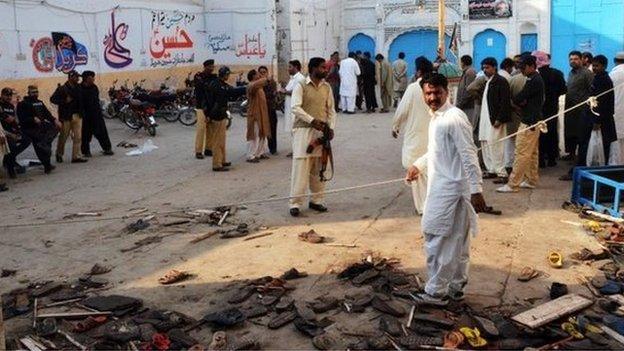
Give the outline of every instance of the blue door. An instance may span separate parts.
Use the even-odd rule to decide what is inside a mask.
[[[424,56],[433,62],[437,57],[436,49],[438,46],[438,32],[431,30],[417,30],[404,33],[400,35],[391,43],[389,51],[389,60],[392,62],[397,59],[400,52],[403,52],[407,55],[405,59],[408,64],[408,77],[412,77],[415,72],[415,59],[420,56]],[[449,61],[454,62],[456,61],[452,54],[447,54]],[[450,42],[450,38],[447,34],[446,39],[446,47],[448,48]]]
[[[573,50],[588,51],[594,54],[603,54],[609,59],[610,67],[612,60],[617,52],[624,50],[624,0],[613,0],[591,1],[591,7],[587,0],[552,0],[551,19],[551,43],[552,65],[557,68],[567,73],[569,71],[568,56],[569,52]]]
[[[348,45],[348,51],[351,52],[361,51],[363,53],[368,51],[371,55],[372,58],[374,58],[376,54],[375,49],[375,41],[370,36],[360,33],[358,33],[349,40]]]
[[[473,58],[475,67],[480,68],[482,60],[488,57],[494,57],[500,63],[503,59],[507,57],[507,47],[506,49],[507,41],[505,35],[497,31],[490,29],[481,32],[476,35],[473,42]]]
[[[521,37],[521,53],[524,52],[532,52],[537,50],[538,46],[537,42],[537,38],[538,38],[536,33],[532,33],[528,34],[522,34]]]

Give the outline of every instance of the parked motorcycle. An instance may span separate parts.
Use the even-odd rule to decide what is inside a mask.
[[[107,94],[109,98],[109,102],[103,102],[102,107],[103,116],[108,119],[121,118],[120,112],[123,106],[127,105],[130,97],[130,91],[127,87],[127,79],[125,82],[119,89],[116,88],[117,80],[114,80],[112,86],[108,89]]]
[[[150,136],[155,136],[157,124],[154,116],[156,111],[155,107],[153,104],[135,99],[130,99],[129,104],[123,107],[121,112],[124,116],[123,120],[126,125],[137,132],[142,128],[144,128]]]
[[[148,90],[142,87],[143,79],[139,84],[135,84],[132,93],[133,98],[154,105],[156,111],[155,116],[162,117],[169,122],[174,122],[178,120],[179,116],[178,108],[176,104],[177,96],[175,92],[172,93],[165,83],[162,84],[158,90]],[[164,82],[167,82],[171,77],[167,77]]]

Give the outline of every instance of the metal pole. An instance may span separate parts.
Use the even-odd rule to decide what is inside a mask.
[[[445,4],[445,0],[439,0],[438,13],[439,13],[438,34],[438,47],[440,55],[443,57],[445,56]]]

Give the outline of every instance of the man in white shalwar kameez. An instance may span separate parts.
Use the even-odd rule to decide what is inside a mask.
[[[612,160],[614,164],[620,164],[624,163],[624,86],[621,85],[624,84],[624,52],[618,52],[614,58],[614,62],[616,65],[609,74],[615,88],[614,90],[615,100],[614,118],[617,136],[618,140],[612,144],[611,153],[616,152],[620,156],[615,158],[609,156],[609,160]],[[615,151],[613,147],[619,147],[619,150]]]
[[[440,74],[433,74],[423,79],[423,92],[426,103],[430,108],[431,117],[427,153],[414,162],[406,174],[406,181],[413,181],[419,178],[423,170],[427,169],[428,181],[428,193],[421,225],[425,240],[425,250],[427,257],[428,280],[425,287],[425,293],[416,297],[426,304],[443,305],[448,303],[448,299],[461,300],[464,296],[464,290],[468,280],[470,235],[477,233],[477,212],[485,211],[486,204],[482,194],[482,175],[479,164],[476,147],[473,142],[471,125],[465,113],[448,102],[448,80]]]
[[[433,69],[433,65],[429,60],[420,58],[416,62],[416,74],[418,78],[416,82],[409,85],[406,90],[398,106],[394,116],[392,134],[394,138],[397,138],[403,126],[405,126],[402,153],[402,163],[404,168],[407,169],[420,157],[426,153],[428,140],[428,131],[430,118],[429,111],[429,107],[425,104],[420,83],[423,76],[430,73]],[[411,183],[413,199],[416,211],[421,216],[424,208],[424,203],[427,193],[427,178],[424,171],[422,176]]]
[[[291,179],[291,190],[290,213],[294,218],[300,215],[300,209],[304,203],[308,190],[313,194],[309,203],[309,208],[318,212],[326,212],[327,208],[323,204],[325,184],[320,177],[320,172],[322,168],[322,145],[318,145],[316,141],[324,136],[323,131],[327,125],[331,129],[330,134],[332,139],[336,118],[332,87],[324,79],[328,73],[325,63],[325,59],[316,57],[311,59],[308,65],[308,71],[309,75],[304,82],[295,85],[292,96],[292,112],[294,116],[293,133],[293,155]]]
[[[346,114],[355,114],[355,105],[358,88],[357,83],[357,78],[361,73],[359,65],[355,59],[355,54],[351,52],[348,57],[342,60],[340,64],[339,74],[340,76],[340,107]]]
[[[293,60],[289,62],[289,66],[288,71],[290,76],[290,80],[286,86],[281,92],[285,95],[284,112],[285,120],[284,127],[284,131],[288,133],[292,133],[294,117],[293,117],[291,105],[291,99],[292,93],[294,89],[297,84],[306,80],[306,78],[301,72],[302,67],[299,60]]]

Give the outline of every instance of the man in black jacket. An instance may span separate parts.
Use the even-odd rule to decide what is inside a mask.
[[[82,157],[80,152],[82,135],[82,96],[81,89],[79,85],[79,74],[74,69],[68,73],[68,79],[65,84],[58,86],[49,101],[58,106],[58,117],[63,126],[57,142],[56,159],[57,163],[62,163],[66,140],[71,134],[72,140],[72,163],[83,163],[88,161]]]
[[[82,90],[82,100],[83,116],[81,149],[84,156],[91,157],[90,145],[93,135],[97,139],[103,151],[103,155],[113,155],[112,147],[103,116],[100,103],[99,90],[97,86],[94,82],[95,78],[95,72],[91,71],[84,71],[82,74],[82,82],[80,86]]]
[[[209,108],[206,106],[207,96],[211,82],[218,80],[217,76],[213,73],[215,68],[214,59],[210,59],[203,62],[203,71],[199,72],[195,75],[193,80],[194,86],[195,102],[196,106],[195,110],[197,115],[195,146],[195,155],[197,159],[204,159],[205,156],[212,156],[212,152],[210,149],[211,142],[210,138],[213,133],[211,132],[209,123],[210,116],[206,115],[205,110]]]
[[[506,127],[506,123],[511,120],[511,99],[510,86],[506,79],[497,72],[498,66],[496,59],[492,57],[487,57],[481,63],[482,68],[487,78],[487,81],[483,95],[479,126],[479,139],[482,149],[483,160],[485,165],[486,171],[483,178],[507,178],[507,173],[505,168],[504,155],[504,143],[497,141],[507,136]]]
[[[16,116],[15,107],[12,102],[13,98],[13,90],[10,88],[3,88],[0,94],[0,122],[4,130],[7,143],[9,147],[9,153],[3,157],[3,164],[10,178],[15,178],[18,172],[22,173],[26,170],[16,162],[16,157],[27,148],[31,143],[30,139],[22,133]]]
[[[231,166],[231,162],[226,162],[226,138],[228,107],[228,101],[233,98],[239,97],[246,93],[246,87],[242,87],[234,88],[227,83],[231,72],[229,68],[225,66],[219,69],[218,76],[219,80],[214,80],[210,83],[209,90],[207,97],[207,106],[210,106],[210,110],[205,112],[210,116],[210,129],[212,132],[211,138],[212,143],[211,147],[213,160],[213,171],[219,172],[230,171],[227,167]]]
[[[53,117],[42,101],[38,99],[38,88],[32,85],[28,87],[28,96],[23,99],[17,106],[17,115],[22,132],[31,140],[36,154],[38,158],[44,167],[44,171],[47,175],[55,168],[50,161],[52,150],[52,142],[63,125],[60,121]]]
[[[544,118],[550,117],[558,113],[559,97],[567,92],[566,84],[563,73],[560,70],[550,67],[550,59],[546,53],[539,52],[533,52],[536,57],[538,70],[545,84],[545,100],[542,110]],[[556,118],[547,122],[547,126],[548,132],[540,135],[539,150],[539,164],[540,168],[556,166],[559,155],[559,143],[558,120]]]
[[[367,110],[367,113],[371,113],[375,111],[378,106],[376,98],[375,87],[377,83],[376,80],[376,75],[375,64],[371,60],[371,55],[369,52],[365,52],[363,58],[361,62],[362,68],[362,72],[361,76],[363,81],[363,92]]]
[[[542,113],[545,91],[544,82],[537,70],[536,61],[535,57],[530,55],[522,55],[520,66],[523,75],[527,77],[526,83],[522,91],[513,98],[514,105],[519,106],[521,110],[521,122],[519,126],[519,133],[516,138],[516,145],[515,158],[512,172],[506,185],[497,189],[497,192],[506,193],[511,193],[518,192],[519,188],[531,189],[535,188],[539,179],[538,169],[540,127],[527,128],[543,119]]]

